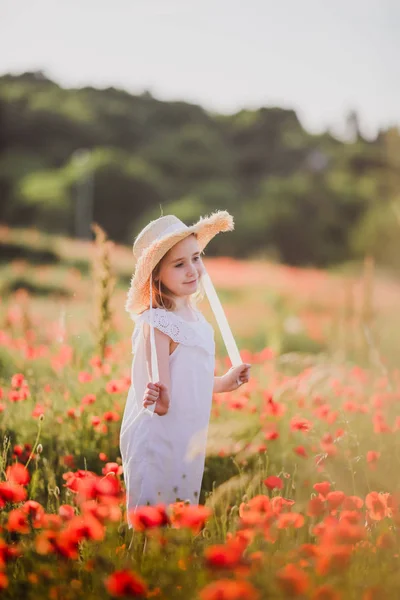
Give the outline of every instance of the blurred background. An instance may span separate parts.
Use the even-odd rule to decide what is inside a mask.
[[[0,162],[0,221],[14,227],[33,226],[41,230],[81,238],[90,236],[90,221],[97,221],[114,241],[129,244],[143,225],[161,214],[174,213],[188,223],[215,209],[227,209],[235,216],[236,232],[216,239],[211,251],[238,257],[267,256],[289,264],[327,266],[372,254],[383,264],[398,266],[400,151],[399,5],[394,1],[340,1],[330,6],[315,0],[279,4],[263,0],[233,1],[136,0],[67,2],[4,0],[1,7],[0,58],[1,157]]]
[[[162,214],[175,214],[188,224],[218,209],[227,210],[235,217],[235,232],[216,237],[207,248],[206,265],[217,287],[240,346],[255,351],[269,346],[279,353],[337,351],[358,361],[397,360],[399,315],[400,149],[399,4],[393,0],[336,2],[334,6],[314,0],[278,3],[262,0],[235,1],[133,0],[89,0],[55,3],[48,0],[3,0],[0,10],[0,241],[0,285],[4,306],[16,306],[21,289],[30,296],[29,313],[55,319],[66,336],[81,336],[92,308],[94,244],[91,223],[98,223],[115,246],[108,259],[117,287],[110,297],[115,309],[109,340],[130,329],[123,305],[133,268],[131,244],[142,227]]]

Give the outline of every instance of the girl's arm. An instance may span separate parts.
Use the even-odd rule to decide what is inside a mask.
[[[247,363],[243,363],[235,367],[231,367],[228,372],[224,375],[220,377],[214,375],[214,380],[213,393],[220,393],[233,391],[237,389],[244,383],[249,382],[249,375],[251,364]]]
[[[145,340],[146,360],[148,379],[143,399],[143,407],[147,408],[155,403],[154,412],[160,416],[164,415],[168,412],[170,404],[170,394],[169,396],[170,384],[169,355],[170,338],[167,335],[155,328],[154,333],[154,338],[157,354],[158,369],[159,373],[158,381],[152,383],[151,370],[151,353],[150,330],[150,326],[146,323],[143,331]]]
[[[224,388],[223,375],[222,377],[218,376],[215,376],[214,378],[214,382],[213,393],[221,393],[225,391]]]

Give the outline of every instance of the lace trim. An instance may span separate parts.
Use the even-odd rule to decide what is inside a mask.
[[[190,346],[200,346],[206,349],[210,353],[215,353],[214,340],[207,336],[201,335],[197,328],[201,321],[203,326],[208,324],[199,313],[199,321],[188,322],[171,312],[161,308],[152,308],[153,326],[168,335],[174,342]],[[132,337],[132,352],[133,352],[144,322],[150,323],[150,310],[144,312],[135,319],[135,328]]]

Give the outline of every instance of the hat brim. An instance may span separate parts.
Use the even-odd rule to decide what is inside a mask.
[[[154,268],[166,253],[178,242],[196,232],[200,251],[203,251],[209,242],[220,232],[232,231],[234,228],[234,221],[232,216],[226,211],[217,211],[206,217],[201,217],[198,222],[189,227],[182,225],[182,230],[178,230],[157,240],[147,248],[138,261],[131,282],[126,301],[125,308],[128,313],[134,313],[138,314],[149,308],[150,280],[150,276]]]

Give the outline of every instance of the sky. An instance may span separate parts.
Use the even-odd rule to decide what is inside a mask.
[[[294,109],[305,129],[316,133],[328,129],[339,137],[345,136],[346,113],[355,109],[359,116],[362,133],[367,137],[374,137],[380,128],[400,124],[400,2],[396,0],[279,0],[146,0],[0,0],[0,74],[40,70],[64,87],[92,86],[101,88],[113,86],[138,94],[148,89],[157,99],[182,100],[198,104],[211,111],[230,113],[246,108],[273,106]]]

